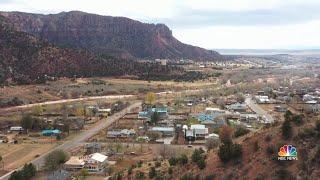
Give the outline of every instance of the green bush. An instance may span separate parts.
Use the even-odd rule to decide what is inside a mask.
[[[292,136],[292,128],[289,120],[285,120],[283,124],[282,125],[281,129],[282,131],[282,135],[285,140],[286,138],[286,140],[291,138]]]
[[[242,146],[238,144],[230,143],[225,143],[227,144],[222,144],[219,148],[219,150],[218,155],[220,159],[224,162],[226,162],[232,159],[240,158],[242,155]]]
[[[15,171],[13,172],[10,177],[9,180],[28,180],[35,176],[36,174],[36,167],[31,163],[27,164],[25,164],[23,168],[21,169],[23,170]]]
[[[244,127],[241,126],[237,128],[236,129],[234,133],[234,137],[239,137],[249,133],[251,131],[249,130]]]
[[[205,158],[207,157],[205,157],[203,149],[195,149],[192,155],[192,162],[196,163],[197,165],[200,169],[204,169],[206,167]]]
[[[188,159],[187,155],[183,154],[179,157],[178,161],[180,165],[184,165],[188,163]]]
[[[141,160],[137,162],[137,167],[140,167],[138,168],[142,167],[143,161],[142,162]]]
[[[149,178],[151,178],[151,179],[155,177],[157,173],[156,174],[156,170],[155,167],[151,167],[149,171]]]
[[[67,161],[68,157],[68,155],[65,151],[61,150],[56,150],[52,152],[46,156],[45,161],[45,168],[50,171],[56,170],[59,166],[61,164]]]
[[[170,165],[171,166],[175,166],[176,165],[178,161],[177,158],[173,157],[172,157],[168,160]]]
[[[197,161],[197,165],[200,169],[204,169],[206,166],[205,160],[206,159],[202,158]]]
[[[192,157],[192,162],[196,163],[198,160],[202,158],[203,150],[197,149],[195,149],[193,153],[191,159]]]
[[[135,178],[138,180],[143,179],[145,175],[144,174],[143,172],[139,171],[137,171],[135,175]]]
[[[295,115],[292,117],[292,121],[297,125],[302,125],[304,123],[303,119],[303,115]]]

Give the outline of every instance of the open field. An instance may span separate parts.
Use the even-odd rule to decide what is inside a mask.
[[[163,91],[174,90],[190,89],[203,88],[211,86],[215,84],[210,82],[205,81],[201,81],[192,83],[188,82],[159,81],[146,81],[125,79],[105,78],[81,78],[74,80],[64,78],[56,81],[49,82],[45,84],[34,85],[30,85],[12,86],[1,88],[0,95],[0,102],[3,104],[12,101],[13,98],[18,98],[20,104],[14,104],[16,105],[37,103],[41,102],[57,100],[93,96],[117,95],[122,94],[135,94],[135,95],[148,92],[149,91],[159,92]]]
[[[54,144],[0,144],[0,154],[2,155],[4,163],[5,163],[4,169],[8,171],[13,170],[24,165],[24,164],[29,162],[35,158],[38,154],[42,154],[48,151],[53,147],[56,145]]]

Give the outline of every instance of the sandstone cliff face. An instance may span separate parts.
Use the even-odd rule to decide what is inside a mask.
[[[40,40],[32,35],[16,30],[7,19],[0,15],[0,86],[11,81],[21,84],[40,82],[44,82],[47,76],[62,77],[74,77],[109,76],[119,76],[128,75],[143,79],[153,78],[153,77],[169,79],[182,76],[185,72],[182,68],[167,66],[162,66],[152,63],[153,64],[138,62],[134,60],[110,58],[110,57],[103,55],[97,55],[91,52],[57,47],[45,41]],[[42,23],[36,22],[40,27]]]
[[[184,44],[173,37],[170,29],[165,24],[148,24],[122,17],[103,16],[75,11],[70,12],[63,12],[58,14],[46,15],[32,14],[16,12],[4,12],[0,13],[8,19],[17,29],[31,34],[39,38],[48,40],[49,42],[61,47],[65,47],[89,50],[98,53],[124,58],[169,58],[176,59],[181,58],[215,60],[219,60],[223,58],[221,55],[214,51],[205,50],[205,49]]]

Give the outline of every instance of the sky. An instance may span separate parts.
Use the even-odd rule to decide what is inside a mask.
[[[174,36],[182,42],[203,47],[209,49],[316,49],[320,49],[320,0],[0,0],[0,11],[19,11],[45,14],[76,10],[103,15],[119,16],[123,16],[149,23],[163,23],[169,26],[172,31]]]

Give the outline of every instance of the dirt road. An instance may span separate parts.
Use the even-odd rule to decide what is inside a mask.
[[[83,101],[95,100],[102,99],[121,99],[126,98],[133,97],[133,95],[110,95],[108,96],[99,96],[87,97],[72,99],[66,99],[53,101],[49,101],[40,103],[28,104],[19,106],[15,106],[6,108],[0,108],[0,112],[4,112],[16,110],[30,108],[37,106],[47,105],[58,104],[68,103],[72,102]]]

